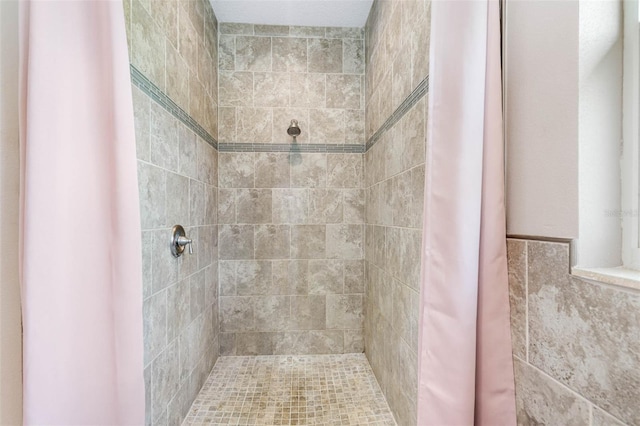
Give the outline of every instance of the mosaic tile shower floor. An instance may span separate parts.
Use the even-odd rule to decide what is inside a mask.
[[[374,425],[396,425],[387,403],[364,354],[337,355],[273,356],[239,357],[220,357],[185,419],[183,426],[216,425]]]

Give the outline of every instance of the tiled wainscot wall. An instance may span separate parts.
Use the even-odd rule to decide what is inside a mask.
[[[219,205],[221,354],[227,355],[363,352],[363,247],[364,193],[362,189],[364,134],[363,85],[364,81],[363,30],[351,28],[288,27],[235,24],[221,24],[220,45],[220,176]],[[294,146],[286,131],[292,119],[298,119],[302,133]]]
[[[208,1],[150,1],[124,0],[132,73],[142,230],[144,297],[144,372],[146,392],[146,425],[180,424],[217,359],[219,351],[218,333],[217,266],[217,152],[215,148],[217,132],[217,23]],[[172,227],[177,224],[184,225],[188,237],[194,239],[194,255],[187,253],[177,260],[171,255],[168,244]]]
[[[569,274],[570,256],[570,244],[517,239],[508,239],[508,250],[512,334],[515,371],[518,425],[547,424],[607,426],[640,425],[640,316],[640,292],[579,278]]]
[[[365,352],[399,425],[416,425],[418,324],[420,259],[424,194],[427,106],[427,81],[429,48],[430,2],[409,0],[405,1],[375,1],[366,26],[366,132],[368,140],[365,158],[365,178],[364,182],[366,204],[365,257],[366,261],[365,284]]]

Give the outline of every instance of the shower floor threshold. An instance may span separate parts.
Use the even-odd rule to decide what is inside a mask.
[[[372,370],[364,354],[345,354],[341,355],[234,356],[219,358],[186,417],[183,426],[217,425],[383,425],[395,426],[396,423]]]

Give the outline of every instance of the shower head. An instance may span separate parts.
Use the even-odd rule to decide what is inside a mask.
[[[298,121],[294,119],[292,119],[290,125],[287,130],[288,135],[292,136],[294,139],[301,134],[301,130],[298,125]]]

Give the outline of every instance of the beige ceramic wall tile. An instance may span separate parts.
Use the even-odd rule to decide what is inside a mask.
[[[527,360],[526,333],[527,321],[526,312],[526,292],[527,252],[526,241],[521,240],[507,239],[507,247],[510,299],[511,325],[511,332],[513,351],[514,354],[524,360]]]
[[[342,73],[342,40],[336,39],[308,39],[308,72],[334,73]]]
[[[296,73],[291,75],[290,105],[294,107],[303,108],[315,108],[325,105],[326,81],[324,74],[316,73]]]
[[[290,227],[287,225],[260,225],[255,227],[255,246],[256,258],[261,259],[286,259],[290,258],[290,240],[291,242]]]
[[[253,103],[253,73],[245,72],[219,71],[219,92],[220,106],[251,106]]]
[[[311,143],[327,144],[343,144],[345,139],[345,119],[343,110],[339,109],[321,109],[309,109],[311,132]]]
[[[581,426],[589,423],[589,408],[588,403],[566,388],[544,375],[538,370],[516,359],[514,367],[516,380],[516,400],[518,425],[543,424],[556,424]]]
[[[584,396],[613,415],[631,424],[640,422],[640,409],[635,402],[640,396],[640,389],[632,383],[640,382],[640,374],[637,367],[640,363],[640,349],[637,338],[640,334],[640,296],[620,291],[597,284],[573,278],[568,276],[569,244],[528,241],[528,258],[529,359],[530,363]]]
[[[361,98],[361,80],[360,75],[328,74],[326,77],[326,104],[327,108],[357,109],[361,108],[360,102]]]
[[[307,71],[307,40],[303,38],[293,38],[275,37],[272,39],[273,71],[278,72],[282,72],[303,73]]]
[[[289,73],[268,73],[256,72],[254,75],[254,106],[263,107],[280,107],[287,106],[289,99],[290,77]]]
[[[159,27],[138,0],[132,1],[131,14],[131,62],[135,66],[162,90],[165,86],[164,76],[165,64],[165,39]]]
[[[235,62],[237,71],[271,71],[271,38],[266,37],[236,36],[236,57]]]
[[[322,225],[293,225],[291,228],[291,252],[292,258],[301,259],[307,259],[326,258],[326,226]]]
[[[236,109],[237,117],[237,124],[236,129],[238,142],[255,143],[272,143],[272,131],[273,123],[272,110],[269,108],[258,108],[240,107]]]
[[[219,179],[221,188],[251,188],[254,186],[255,166],[255,159],[253,153],[219,153]]]

